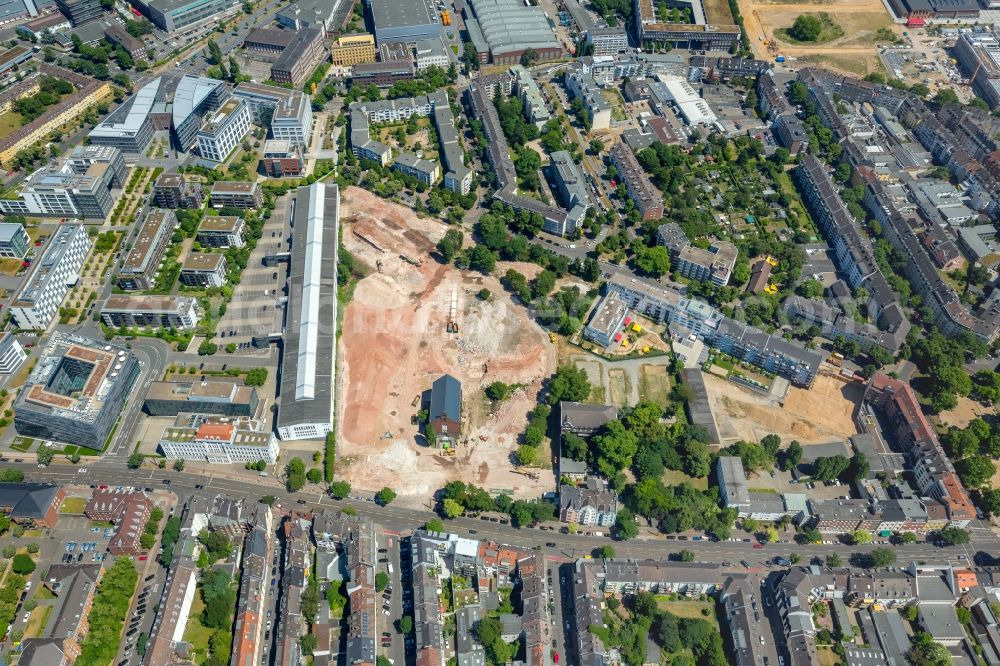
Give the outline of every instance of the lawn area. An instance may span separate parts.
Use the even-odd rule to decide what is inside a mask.
[[[15,276],[22,267],[23,262],[19,259],[10,258],[6,259],[0,259],[0,273],[11,276]]]
[[[820,666],[838,666],[841,662],[839,657],[830,647],[819,647],[818,649],[819,662]]]
[[[58,510],[60,514],[82,514],[87,503],[87,499],[82,497],[66,497]]]
[[[704,602],[695,600],[675,601],[671,601],[662,596],[657,596],[657,604],[659,608],[681,618],[701,619],[713,624],[718,630],[718,622],[715,612],[714,602],[708,601]],[[709,611],[708,615],[702,614],[704,609]]]
[[[30,438],[20,437],[16,437],[10,445],[12,449],[22,452],[27,452],[31,448],[34,443],[34,440]]]
[[[202,625],[200,618],[205,607],[200,594],[196,592],[192,605],[188,621],[182,639],[190,644],[196,662],[199,663],[208,657],[209,651],[208,642],[213,630]]]
[[[56,598],[55,594],[50,591],[48,587],[40,586],[34,596],[35,600],[51,600]]]
[[[664,366],[649,364],[640,365],[639,386],[639,396],[641,400],[649,400],[665,407],[670,403],[670,395],[671,387],[670,378]]]
[[[844,36],[844,29],[836,23],[831,15],[825,12],[820,12],[814,15],[819,19],[822,24],[822,28],[819,35],[815,40],[807,41],[802,41],[797,39],[790,34],[790,28],[779,28],[774,31],[776,37],[781,40],[788,43],[808,46],[824,44]]]
[[[690,477],[682,472],[673,470],[666,470],[663,477],[664,484],[669,487],[686,483],[700,490],[706,490],[708,486],[708,478],[702,478],[698,479]]]
[[[23,117],[18,113],[14,111],[10,111],[0,115],[0,138],[5,138],[12,134],[15,130],[19,129],[24,123]]]
[[[43,633],[53,609],[53,605],[40,605],[32,611],[24,632],[24,638],[34,638]]]

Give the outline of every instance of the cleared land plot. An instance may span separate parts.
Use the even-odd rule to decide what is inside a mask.
[[[771,398],[751,393],[726,380],[706,373],[705,383],[712,409],[717,421],[722,441],[726,444],[739,440],[758,441],[768,434],[777,434],[784,441],[797,440],[803,445],[841,441],[858,432],[851,416],[862,391],[860,386],[845,383],[825,375],[818,376],[813,387],[809,389],[790,387],[784,406],[779,405]]]
[[[938,419],[943,425],[964,428],[975,418],[980,417],[994,416],[998,413],[996,407],[987,407],[976,401],[966,397],[958,396],[956,408],[939,414]]]
[[[393,487],[403,500],[416,502],[449,481],[459,479],[494,489],[508,489],[518,496],[536,496],[549,479],[535,481],[512,473],[511,459],[543,381],[556,370],[556,348],[523,307],[514,304],[495,278],[440,265],[428,255],[446,228],[435,220],[421,219],[404,207],[385,202],[353,186],[342,191],[342,244],[371,271],[355,288],[353,300],[344,310],[338,372],[338,464],[349,481],[361,488]],[[429,390],[433,381],[447,372],[463,383],[463,427],[457,456],[447,457],[426,446],[411,419],[420,407],[413,399]],[[526,385],[510,399],[490,410],[481,390],[493,380]],[[387,251],[380,252],[354,232],[361,231]],[[475,294],[485,287],[493,293],[489,301],[479,301]],[[449,319],[457,322],[459,333],[445,332]],[[419,262],[419,266],[405,261],[402,255]]]
[[[822,64],[848,73],[860,75],[881,70],[876,47],[876,32],[885,27],[900,36],[904,27],[894,24],[881,0],[869,0],[789,2],[758,2],[754,0],[739,0],[752,50],[759,59],[771,60],[779,54]],[[797,17],[802,14],[826,14],[843,34],[818,44],[794,43],[783,36],[782,31],[791,27]]]

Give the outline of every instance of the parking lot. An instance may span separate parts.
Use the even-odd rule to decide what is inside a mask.
[[[288,262],[281,262],[274,266],[265,266],[263,261],[266,256],[290,252],[290,221],[291,197],[287,195],[279,199],[270,219],[265,222],[261,237],[251,255],[246,268],[242,274],[240,284],[235,287],[233,298],[218,325],[219,343],[223,346],[233,341],[245,349],[254,336],[263,336],[282,333]]]

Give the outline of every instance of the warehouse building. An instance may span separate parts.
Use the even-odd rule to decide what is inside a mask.
[[[92,246],[86,229],[81,225],[60,225],[52,236],[42,258],[34,263],[33,271],[8,309],[19,328],[34,329],[46,329],[57,314],[62,302],[72,285],[76,283],[84,261]]]
[[[376,40],[380,45],[384,42],[414,42],[418,40],[439,38],[441,33],[440,19],[432,0],[368,0],[367,10]]]
[[[496,64],[517,64],[528,49],[532,49],[541,61],[562,58],[563,47],[556,37],[543,10],[539,7],[527,6],[519,0],[469,0],[465,21],[474,45],[482,58],[484,52],[488,53],[490,61]]]
[[[231,98],[209,117],[196,136],[198,144],[199,153],[203,158],[216,162],[224,162],[240,143],[250,130],[251,116],[248,106],[245,101],[235,98]]]
[[[219,380],[186,382],[152,382],[145,397],[144,408],[150,416],[177,416],[182,413],[195,414],[210,414],[229,417],[250,417],[256,414],[259,402],[256,388],[220,379]]]
[[[339,208],[339,188],[335,185],[316,183],[310,186],[298,188],[294,216],[290,271],[288,282],[287,322],[283,345],[280,378],[279,406],[276,424],[278,435],[282,440],[323,438],[333,429],[333,369],[335,364],[337,291],[336,272],[338,256]]]
[[[125,327],[130,328],[165,328],[181,330],[190,330],[197,326],[199,318],[195,299],[190,297],[168,296],[135,296],[113,295],[108,298],[101,310],[101,319],[105,325],[115,328]]]
[[[177,223],[176,217],[172,210],[154,209],[147,217],[141,226],[132,247],[118,272],[118,287],[125,290],[146,290],[152,288],[157,271]]]
[[[249,82],[242,82],[233,90],[233,96],[246,101],[249,106],[254,122],[265,128],[269,128],[274,139],[289,141],[298,146],[306,146],[311,136],[313,124],[313,114],[309,97],[300,91]]]
[[[43,438],[101,450],[110,435],[139,372],[139,365],[135,356],[124,348],[56,331],[27,380],[15,404],[15,429],[23,436]]]

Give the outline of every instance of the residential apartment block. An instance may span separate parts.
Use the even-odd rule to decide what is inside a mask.
[[[216,208],[233,207],[243,209],[256,209],[263,206],[263,192],[259,183],[251,183],[235,181],[218,181],[212,185],[211,194],[211,205]]]
[[[218,253],[202,253],[190,252],[181,267],[179,278],[182,284],[189,286],[214,287],[220,287],[226,283],[227,264],[225,255]]]
[[[662,195],[649,179],[639,164],[632,150],[623,142],[619,141],[612,148],[610,152],[610,159],[617,169],[619,178],[626,186],[629,195],[641,216],[642,220],[658,219],[663,217],[663,199]]]
[[[195,208],[201,207],[203,200],[202,186],[200,181],[179,173],[163,173],[157,179],[154,185],[153,195],[155,206],[166,209]]]
[[[142,551],[139,540],[154,505],[145,493],[127,488],[107,488],[94,491],[84,510],[84,514],[89,520],[114,523],[115,531],[107,547],[113,555],[137,555]]]
[[[241,247],[245,244],[245,224],[242,218],[238,216],[223,216],[209,215],[204,217],[199,225],[196,238],[202,246],[216,248]]]
[[[613,526],[617,516],[618,502],[617,493],[607,488],[607,484],[597,477],[589,477],[582,486],[561,485],[559,489],[559,519],[565,523],[573,523],[583,526],[594,526],[607,528]]]
[[[105,302],[101,310],[101,320],[105,325],[115,328],[123,327],[127,328],[138,327],[167,328],[179,330],[189,330],[196,327],[200,319],[195,298],[180,296],[134,296],[112,295]]]
[[[736,262],[738,251],[735,245],[726,241],[713,241],[708,250],[692,244],[678,224],[673,221],[658,227],[658,243],[668,248],[671,255],[672,267],[686,277],[703,281],[710,281],[717,286],[725,286],[729,280]]]
[[[117,284],[121,289],[134,291],[152,289],[157,272],[177,223],[173,210],[156,208],[150,212],[140,227],[132,247],[118,271]]]

